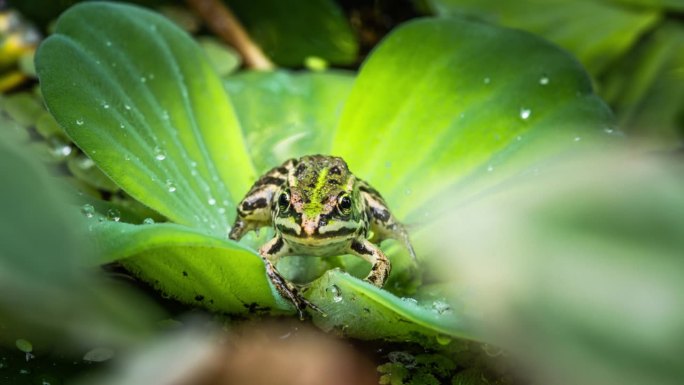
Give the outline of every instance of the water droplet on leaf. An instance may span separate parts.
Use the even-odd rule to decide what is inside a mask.
[[[111,221],[118,222],[120,221],[121,217],[120,211],[118,209],[112,208],[107,211],[107,219]]]
[[[166,155],[162,149],[158,146],[154,147],[155,159],[162,161],[166,159]]]
[[[521,108],[520,111],[520,118],[524,120],[528,120],[531,115],[532,111],[529,109],[525,108]]]
[[[172,193],[176,191],[176,186],[173,181],[169,179],[169,180],[166,181],[166,184],[168,191]]]
[[[143,224],[144,224],[148,225],[153,224],[155,223],[154,219],[148,217],[143,220]]]
[[[333,302],[338,303],[342,301],[343,297],[340,288],[336,285],[331,285],[328,289],[331,295],[331,298]]]
[[[84,216],[88,218],[92,218],[95,212],[95,209],[93,205],[89,204],[84,204],[81,208],[81,212]]]

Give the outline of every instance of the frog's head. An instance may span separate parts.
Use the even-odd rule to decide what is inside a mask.
[[[356,179],[342,159],[337,157],[315,155],[302,157],[288,175],[288,181],[280,190],[276,196],[274,222],[276,227],[280,232],[290,236],[301,238],[331,239],[341,239],[353,237],[363,226],[363,215],[360,194],[356,185]]]

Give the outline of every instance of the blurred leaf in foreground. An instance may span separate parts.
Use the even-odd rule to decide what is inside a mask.
[[[440,241],[447,240],[448,269],[471,295],[463,298],[470,315],[478,319],[484,340],[503,346],[519,358],[524,357],[542,383],[563,384],[677,384],[684,378],[684,261],[684,182],[681,165],[652,159],[614,155],[593,157],[560,166],[504,192],[495,193],[455,213],[449,221],[439,226]]]
[[[67,206],[66,196],[55,181],[48,176],[42,164],[21,154],[28,151],[2,136],[0,143],[0,174],[5,182],[0,191],[0,310],[0,343],[11,347],[19,337],[37,344],[56,342],[68,338],[76,347],[104,343],[116,346],[133,342],[148,331],[148,321],[155,308],[130,292],[125,293],[125,301],[113,284],[94,279],[98,271],[88,271],[89,261],[93,254],[84,238],[77,236],[76,231],[82,227],[78,208]]]
[[[614,108],[620,119],[620,125],[624,131],[651,140],[657,140],[659,145],[671,147],[684,138],[684,27],[681,23],[669,22],[661,26],[637,47],[606,76],[603,93]]]

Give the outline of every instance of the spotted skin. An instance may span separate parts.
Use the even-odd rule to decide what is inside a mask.
[[[381,195],[366,182],[355,177],[342,158],[330,156],[313,155],[295,159],[291,159],[274,168],[258,179],[237,207],[237,217],[228,237],[234,240],[240,240],[246,232],[267,226],[275,228],[275,236],[258,250],[264,261],[269,278],[280,295],[293,303],[302,319],[306,307],[319,311],[318,307],[303,298],[296,286],[285,279],[275,267],[279,258],[290,255],[309,256],[331,256],[345,254],[353,254],[371,263],[371,270],[365,280],[381,288],[388,278],[391,268],[390,262],[378,246],[381,241],[390,238],[403,242],[415,262],[415,254],[405,229],[391,213]]]

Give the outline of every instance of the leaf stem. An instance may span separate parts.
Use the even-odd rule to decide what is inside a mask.
[[[188,5],[205,21],[210,29],[237,50],[243,58],[246,67],[261,70],[270,70],[274,68],[274,64],[269,59],[263,52],[259,46],[252,41],[245,29],[226,4],[219,0],[187,0]]]

